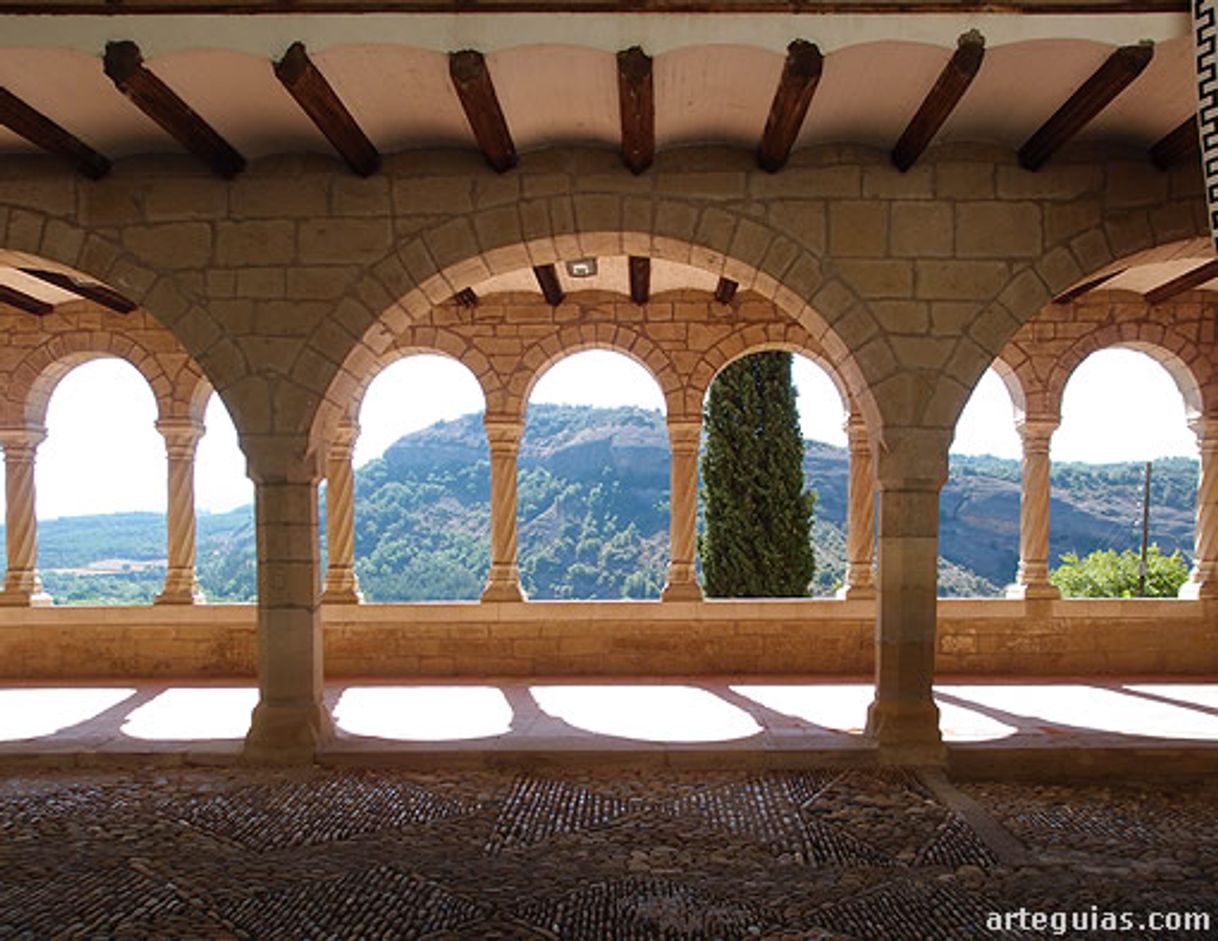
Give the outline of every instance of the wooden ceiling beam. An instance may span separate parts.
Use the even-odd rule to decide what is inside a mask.
[[[547,302],[552,306],[556,307],[562,304],[565,298],[565,293],[560,285],[555,265],[550,264],[533,267],[536,280]]]
[[[1149,151],[1150,158],[1156,167],[1164,171],[1200,153],[1200,142],[1196,115],[1191,115],[1179,125],[1153,145]]]
[[[1124,272],[1124,267],[1116,270],[1097,276],[1082,282],[1054,297],[1053,303],[1060,305],[1069,304],[1084,294],[1096,289]]]
[[[157,76],[145,67],[139,47],[131,40],[107,43],[104,58],[104,71],[118,89],[139,109],[172,136],[188,151],[204,162],[220,177],[230,180],[245,168],[245,160],[229,143]]]
[[[103,285],[93,282],[82,281],[62,272],[23,267],[18,269],[23,273],[68,292],[73,293],[117,313],[126,314],[136,309],[137,304],[121,294]]]
[[[786,163],[802,125],[823,70],[823,58],[817,45],[798,39],[789,44],[782,72],[757,152],[757,160],[760,167],[768,172],[776,172]]]
[[[353,171],[361,177],[367,177],[377,172],[380,166],[381,156],[323,75],[310,58],[303,43],[296,41],[288,49],[285,54],[274,66],[275,74],[283,86]]]
[[[53,305],[11,287],[0,285],[0,304],[6,304],[22,311],[40,316],[49,314],[54,310]]]
[[[628,260],[630,295],[633,302],[639,305],[648,304],[650,293],[651,258],[644,256],[630,256]]]
[[[517,166],[518,157],[483,55],[474,49],[451,53],[449,59],[450,77],[477,143],[491,167],[501,173]]]
[[[1029,139],[1019,150],[1018,157],[1021,166],[1030,171],[1039,170],[1051,156],[1078,133],[1142,73],[1153,57],[1153,44],[1143,43],[1118,48],[1107,59]]]
[[[715,290],[714,297],[717,302],[723,304],[728,304],[734,296],[738,288],[738,283],[733,280],[720,276]]]
[[[473,308],[477,306],[478,300],[478,296],[472,288],[467,287],[457,292],[454,296],[455,302],[460,306],[466,308]]]
[[[1143,298],[1148,304],[1155,305],[1163,303],[1218,277],[1218,259],[1213,259],[1173,279],[1146,293]]]
[[[978,73],[985,55],[984,37],[975,29],[959,36],[957,49],[949,60],[891,152],[891,160],[898,169],[905,173],[917,161],[960,101]]]
[[[654,116],[655,110],[652,59],[637,46],[618,52],[617,59],[622,159],[633,174],[640,174],[652,164],[655,151]]]
[[[66,159],[71,162],[82,175],[93,180],[101,179],[111,170],[111,164],[109,160],[53,121],[20,99],[5,88],[0,87],[0,123],[38,148]]]

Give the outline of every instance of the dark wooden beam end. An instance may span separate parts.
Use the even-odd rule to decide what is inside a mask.
[[[1148,304],[1153,305],[1164,303],[1188,291],[1201,286],[1207,282],[1218,278],[1218,258],[1207,262],[1173,279],[1146,293],[1143,298]]]
[[[518,157],[483,55],[475,50],[464,50],[450,54],[449,61],[451,79],[478,145],[491,167],[501,173],[517,166]]]
[[[552,306],[556,307],[563,303],[565,294],[559,282],[555,265],[551,264],[536,266],[533,269],[538,284],[547,302]]]
[[[648,302],[650,294],[650,275],[651,261],[649,257],[643,256],[630,256],[628,260],[629,273],[630,295],[633,302],[642,306]]]
[[[107,43],[104,58],[104,71],[120,91],[138,108],[179,142],[188,151],[206,163],[220,178],[231,179],[245,168],[245,160],[232,146],[172,90],[145,66],[138,46],[131,40]]]
[[[286,90],[354,172],[364,178],[376,173],[380,166],[380,155],[323,75],[309,57],[303,44],[297,41],[290,46],[284,56],[274,66],[275,74]]]
[[[97,180],[105,176],[111,169],[110,161],[46,116],[36,110],[4,88],[0,86],[0,123],[19,136],[43,150],[62,157],[72,162],[80,173],[90,179]]]
[[[758,150],[757,159],[759,166],[768,172],[775,172],[785,165],[802,125],[823,70],[823,58],[817,45],[801,40],[795,40],[788,47],[787,55]]]
[[[717,302],[723,304],[728,304],[733,298],[738,288],[738,283],[733,280],[720,276],[715,290],[714,297]]]
[[[82,281],[62,272],[23,267],[19,269],[23,273],[98,304],[117,313],[126,314],[136,309],[136,303],[114,290],[95,282]]]
[[[1200,154],[1200,138],[1196,116],[1194,113],[1152,146],[1149,151],[1150,158],[1156,167],[1165,171],[1170,169],[1174,166]]]
[[[0,285],[0,304],[6,304],[27,313],[43,316],[51,313],[54,309],[52,305],[8,286]]]
[[[959,37],[957,48],[892,150],[891,157],[893,164],[903,172],[907,171],[923,153],[964,95],[979,71],[985,55],[984,37],[975,29]]]
[[[466,308],[473,308],[477,306],[478,301],[478,297],[475,291],[471,288],[466,287],[457,292],[454,296],[455,302],[460,306]]]
[[[647,169],[653,161],[655,150],[654,115],[655,111],[652,60],[638,45],[617,53],[618,83],[623,163],[636,175]]]
[[[1031,172],[1040,169],[1052,155],[1079,132],[1141,74],[1153,57],[1153,45],[1139,44],[1118,48],[1032,136],[1018,151],[1020,165]]]

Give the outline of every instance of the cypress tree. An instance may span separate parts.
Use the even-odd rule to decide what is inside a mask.
[[[705,408],[706,447],[700,462],[706,525],[699,544],[706,594],[712,597],[807,597],[815,566],[810,536],[815,492],[804,488],[802,439],[791,378],[791,353],[767,352],[747,356],[727,366],[713,382]]]

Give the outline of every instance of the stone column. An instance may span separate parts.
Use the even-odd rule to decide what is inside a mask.
[[[1180,588],[1179,597],[1189,599],[1218,598],[1218,416],[1199,418],[1190,422],[1190,427],[1196,434],[1200,451],[1200,472],[1196,511],[1194,565],[1188,581]]]
[[[319,745],[333,735],[333,722],[323,703],[323,649],[319,599],[319,542],[317,470],[295,464],[267,469],[251,459],[249,471],[255,482],[258,576],[257,632],[259,699],[245,743],[245,754],[250,760],[283,763],[311,763]],[[268,453],[276,450],[273,443],[264,444]]]
[[[887,434],[889,451],[879,454],[879,501],[878,582],[875,698],[868,712],[867,734],[878,743],[884,763],[939,763],[945,758],[938,726],[938,710],[932,698],[936,642],[939,493],[946,479],[948,434],[920,433],[898,429]]]
[[[1050,416],[1028,416],[1015,423],[1021,437],[1023,450],[1020,525],[1020,560],[1016,583],[1007,588],[1007,596],[1013,598],[1040,599],[1058,599],[1061,592],[1049,582],[1050,520],[1050,444],[1052,435],[1058,426],[1058,418]]]
[[[838,592],[839,597],[848,600],[874,599],[876,595],[873,573],[875,514],[875,481],[870,439],[861,415],[853,414],[847,420],[845,428],[848,436],[849,463],[847,534],[847,571],[844,585]]]
[[[697,511],[698,457],[701,433],[701,419],[696,418],[671,418],[668,422],[671,457],[670,552],[667,581],[661,596],[663,601],[699,601],[704,596],[697,581],[695,564]]]
[[[360,427],[353,422],[343,421],[337,428],[327,450],[326,478],[327,540],[327,568],[322,599],[323,604],[354,604],[362,601],[354,565],[354,487],[353,454]]]
[[[490,450],[491,472],[491,562],[488,580],[481,597],[484,602],[512,602],[526,600],[520,585],[517,554],[517,456],[523,429],[523,420],[493,418],[488,415],[484,420]]]
[[[3,591],[0,595],[0,606],[46,606],[51,604],[51,598],[44,591],[37,573],[37,527],[35,503],[35,464],[38,445],[45,439],[45,428],[0,430],[0,443],[3,447],[5,472],[7,570]]]
[[[196,513],[194,483],[195,457],[198,443],[205,431],[202,425],[190,419],[157,421],[156,427],[165,440],[167,459],[168,500],[167,505],[167,568],[163,591],[153,601],[157,604],[190,604],[203,602],[204,598],[197,581],[196,562]]]

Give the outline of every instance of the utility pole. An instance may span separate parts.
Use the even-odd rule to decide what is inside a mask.
[[[1142,516],[1141,543],[1141,553],[1139,567],[1138,594],[1141,598],[1146,596],[1149,512],[1150,492],[1152,461],[1147,461],[1145,468]]]

